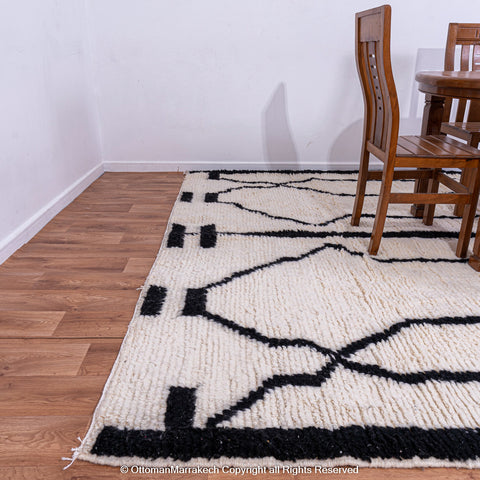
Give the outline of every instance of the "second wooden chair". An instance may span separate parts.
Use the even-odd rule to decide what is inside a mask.
[[[461,71],[480,71],[480,24],[468,23],[450,23],[448,29],[447,40],[445,52],[444,71],[455,71],[455,61],[456,47],[461,45],[459,66]],[[443,122],[441,126],[441,132],[466,141],[471,146],[478,147],[480,140],[480,102],[475,100],[459,99],[454,117],[454,121],[450,122],[452,102],[450,98],[446,98],[445,101]],[[471,176],[471,169],[464,169],[462,172],[461,183],[465,185],[472,181]],[[461,216],[463,212],[463,205],[457,205],[454,210],[455,214]]]

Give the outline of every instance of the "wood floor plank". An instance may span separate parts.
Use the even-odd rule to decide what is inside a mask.
[[[89,272],[63,272],[49,271],[42,275],[38,275],[28,288],[39,290],[106,290],[134,290],[143,285],[146,278],[139,274],[124,274],[123,271],[119,273],[112,273],[108,272],[101,275],[93,275]],[[27,283],[22,283],[17,286],[12,282],[8,285],[5,278],[4,290],[24,290]],[[0,285],[3,281],[2,277],[0,274]]]
[[[56,337],[67,338],[98,337],[112,337],[123,338],[127,330],[128,326],[133,314],[133,309],[128,311],[118,310],[120,311],[90,312],[67,312],[59,323],[52,336]]]
[[[133,307],[138,299],[139,292],[135,290],[122,290],[120,294],[118,290],[87,290],[76,289],[66,292],[63,290],[20,290],[10,291],[1,302],[0,309],[5,311],[10,310],[14,311],[20,309],[26,311],[30,310],[35,311],[49,310],[68,311],[99,311],[124,309],[133,311]]]
[[[80,259],[73,255],[68,258],[43,256],[27,257],[14,257],[10,259],[1,266],[6,270],[12,269],[19,271],[35,272],[49,270],[63,271],[67,274],[72,271],[91,271],[122,272],[128,261],[128,257],[109,257],[108,254],[100,258],[96,257],[84,257]]]
[[[99,399],[108,375],[99,376],[57,376],[54,381],[48,376],[30,376],[26,377],[18,376],[0,377],[0,417],[23,416],[42,416],[91,415]]]
[[[119,234],[132,233],[136,233],[140,230],[144,233],[163,235],[165,229],[167,224],[166,222],[153,222],[149,224],[142,224],[141,226],[134,224],[130,224],[126,223],[122,224],[114,223],[106,223],[99,221],[86,219],[77,221],[68,229],[67,234],[72,234],[88,232],[88,233],[96,235],[101,235],[115,233]]]
[[[96,343],[92,343],[87,353],[78,373],[80,375],[108,375],[111,371],[113,365],[121,345],[121,340],[114,341],[110,340],[111,341],[100,341]]]
[[[128,290],[135,290],[143,285],[145,277],[139,274],[132,274],[104,273],[101,275],[82,272],[72,272],[67,274],[59,272],[46,272],[35,281],[31,288],[43,290]]]
[[[160,247],[163,235],[154,234],[136,233],[125,233],[120,243],[128,243],[143,244],[145,243],[155,245],[157,246],[157,252]]]
[[[130,258],[124,270],[124,274],[140,274],[146,276],[149,272],[153,264],[152,259],[140,258]]]
[[[22,311],[18,310],[10,311],[0,311],[0,338],[11,337],[38,337],[51,336],[65,315],[65,311]]]
[[[33,288],[37,281],[41,278],[43,274],[41,271],[35,272],[24,272],[20,275],[14,268],[13,271],[5,269],[2,269],[0,275],[0,290],[24,289],[28,289]]]
[[[68,232],[72,225],[69,225],[66,232],[61,233],[44,231],[39,232],[30,242],[51,243],[59,244],[64,243],[75,243],[98,244],[112,244],[119,243],[123,236],[122,232],[100,232],[90,231],[86,228],[82,230],[74,232]]]
[[[93,204],[89,202],[73,202],[62,211],[70,215],[82,212],[99,213],[103,213],[107,212],[112,213],[123,213],[130,212],[134,204],[131,202],[110,202],[104,201],[103,203]]]
[[[77,437],[83,437],[90,421],[90,415],[85,416],[38,416],[2,417],[0,424],[0,441],[2,449],[2,455],[0,455],[0,466],[6,467],[19,466],[32,466],[53,465],[64,466],[68,463],[61,460],[61,456],[71,456],[71,447],[75,447],[79,444]]]
[[[0,376],[39,376],[76,375],[79,371],[82,364],[85,359],[90,346],[90,343],[76,344],[65,342],[61,344],[53,344],[49,340],[34,343],[26,341],[21,344],[13,344],[6,340],[0,340]]]
[[[36,242],[25,246],[15,253],[15,258],[33,257],[50,258],[50,257],[57,258],[84,258],[86,257],[90,259],[96,258],[113,257],[130,257],[130,256],[151,258],[152,254],[155,255],[158,250],[152,244],[121,243],[108,245],[100,244],[95,245],[81,244],[62,244],[42,243]]]

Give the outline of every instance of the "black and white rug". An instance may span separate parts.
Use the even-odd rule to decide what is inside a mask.
[[[210,172],[188,173],[173,210],[163,244],[141,294],[136,311],[86,437],[77,453],[80,459],[111,465],[213,465],[262,466],[282,465],[355,465],[387,467],[444,466],[480,467],[480,275],[454,255],[461,220],[452,216],[452,206],[438,207],[432,228],[409,215],[409,205],[391,206],[378,257],[366,254],[380,182],[370,182],[360,227],[350,226],[357,174],[333,172]],[[412,191],[412,182],[395,182],[400,191]]]

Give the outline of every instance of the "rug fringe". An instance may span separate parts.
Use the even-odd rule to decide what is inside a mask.
[[[61,460],[66,461],[70,461],[70,463],[64,467],[63,466],[63,470],[67,469],[74,463],[78,456],[80,452],[80,448],[83,441],[80,437],[77,437],[77,439],[80,443],[81,444],[77,447],[70,448],[73,453],[72,457],[62,457]]]

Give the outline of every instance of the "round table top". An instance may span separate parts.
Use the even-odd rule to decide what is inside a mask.
[[[419,90],[425,93],[429,93],[434,95],[464,98],[471,98],[480,99],[480,71],[421,71],[416,74],[415,78],[419,84]]]

